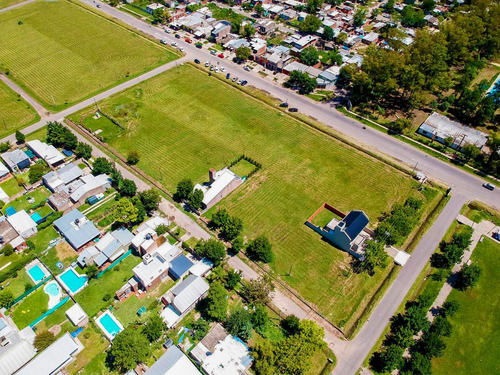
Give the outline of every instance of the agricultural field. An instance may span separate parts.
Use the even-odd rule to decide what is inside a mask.
[[[373,226],[381,214],[397,202],[402,202],[409,196],[425,197],[415,189],[415,183],[404,174],[366,155],[315,131],[281,112],[269,107],[190,66],[185,64],[104,101],[98,106],[128,129],[101,133],[110,145],[125,156],[131,150],[137,150],[142,156],[138,166],[172,192],[180,179],[190,178],[195,182],[207,181],[210,167],[221,169],[243,154],[262,164],[262,169],[218,205],[228,208],[230,213],[243,219],[245,237],[252,238],[263,233],[270,237],[277,257],[270,267],[274,273],[312,303],[335,323],[351,329],[371,298],[386,278],[392,266],[372,277],[365,274],[353,274],[350,265],[351,257],[321,240],[318,235],[304,225],[305,220],[325,201],[345,212],[355,209],[363,209],[371,220]],[[72,116],[73,121],[91,117],[94,109],[90,108]],[[435,199],[438,194],[427,194]]]
[[[8,7],[19,3],[25,0],[1,0],[0,3],[0,9]]]
[[[35,122],[40,118],[34,108],[25,101],[16,93],[9,88],[4,82],[0,81],[0,139],[11,134],[17,130],[27,126]]]
[[[500,251],[500,245],[491,239],[484,238],[474,250],[471,260],[479,264],[482,270],[480,279],[477,285],[465,292],[453,290],[448,299],[458,301],[460,305],[458,313],[450,319],[453,329],[451,337],[445,339],[446,348],[443,357],[432,360],[432,373],[437,375],[454,374],[458,375],[491,374],[500,373],[500,366],[497,355],[500,351],[500,337],[498,333],[500,329],[500,298],[498,288],[494,287],[500,280],[500,259],[497,255]]]
[[[0,69],[5,72],[43,105],[49,109],[57,111],[141,74],[176,58],[176,55],[165,48],[127,29],[84,7],[65,0],[50,1],[38,1],[0,14]]]

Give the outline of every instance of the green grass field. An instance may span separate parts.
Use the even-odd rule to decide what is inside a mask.
[[[391,267],[373,277],[350,273],[350,257],[322,241],[318,235],[304,225],[305,220],[325,201],[341,210],[364,209],[374,225],[382,212],[411,195],[422,196],[415,189],[415,183],[408,177],[388,166],[309,128],[296,120],[253,99],[188,65],[176,68],[100,103],[100,107],[129,129],[114,136],[108,135],[110,145],[125,156],[130,150],[137,150],[141,155],[139,167],[173,192],[178,181],[187,177],[197,182],[208,181],[208,170],[212,167],[219,169],[244,154],[262,164],[262,169],[219,205],[229,208],[230,213],[243,218],[245,234],[249,239],[263,233],[271,238],[277,257],[271,267],[274,273],[316,306],[337,324],[344,324],[347,329],[356,321],[389,272]],[[73,121],[79,121],[82,114],[74,114]],[[293,269],[291,276],[287,275],[292,265]],[[90,108],[82,115],[91,114]]]
[[[39,120],[40,118],[35,109],[24,100],[16,93],[9,88],[3,81],[0,81],[0,139],[11,134],[17,130],[27,126]]]
[[[0,0],[0,9],[5,8],[9,6],[17,4],[26,0]]]
[[[436,375],[446,375],[451,374],[458,375],[465,374],[470,375],[495,374],[500,372],[500,364],[498,357],[500,350],[500,295],[499,290],[496,286],[500,281],[500,245],[492,240],[485,238],[478,244],[472,255],[472,260],[478,263],[482,269],[479,284],[464,293],[454,289],[448,299],[460,302],[460,310],[454,317],[450,318],[453,328],[451,337],[445,339],[446,347],[444,356],[433,360],[432,372]]]
[[[12,318],[15,323],[20,330],[26,327],[42,314],[48,310],[48,306],[49,298],[48,294],[44,292],[43,287],[41,287],[24,299],[17,305],[13,309],[12,314]]]
[[[46,108],[53,110],[59,110],[174,59],[175,55],[160,45],[146,39],[120,26],[93,12],[64,0],[56,1],[38,1],[4,13],[0,14],[0,69],[9,71],[9,76],[21,85]]]

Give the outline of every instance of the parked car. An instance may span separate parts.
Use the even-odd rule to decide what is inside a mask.
[[[184,51],[184,48],[183,47],[179,47],[179,51],[182,52]]]
[[[175,37],[175,38],[180,39],[181,38],[180,34],[177,34],[176,32]]]
[[[288,108],[288,106],[289,106],[287,102],[281,102],[279,106],[283,108]]]
[[[493,184],[489,183],[483,183],[482,186],[487,189],[491,191],[493,191],[495,187]]]
[[[230,73],[227,73],[226,75],[226,79],[229,79],[230,77]]]
[[[244,81],[240,80],[237,82],[238,85],[242,85],[240,84]]]
[[[216,51],[214,50],[210,50],[210,52],[212,55],[216,55]]]
[[[202,44],[200,43],[196,43],[195,46],[200,49],[202,49]]]
[[[174,48],[175,47],[178,45],[176,42],[172,42],[171,44]]]
[[[210,65],[208,61],[206,61],[205,66],[205,67],[209,67],[209,65]]]
[[[234,77],[232,80],[232,82],[234,82],[238,80],[238,77]]]
[[[192,40],[188,37],[186,37],[185,40],[185,42],[190,43],[192,43]]]
[[[167,43],[167,41],[162,39],[161,41],[160,39],[160,43],[166,45]]]
[[[223,72],[226,70],[224,67],[220,67],[220,71]]]
[[[245,80],[244,79],[241,83],[242,86],[245,86],[248,82]]]
[[[219,58],[224,58],[224,55],[221,53],[217,55]]]
[[[194,59],[194,61],[196,64],[200,64],[200,60],[196,59]]]
[[[492,236],[495,240],[500,241],[500,232],[494,232],[492,235]]]
[[[218,67],[217,69],[216,67],[214,70],[215,73],[218,73],[219,71]]]
[[[293,107],[289,109],[289,112],[298,112],[298,109]]]
[[[212,71],[214,70],[214,67],[212,66],[211,65],[209,70]]]
[[[165,33],[169,34],[172,32],[167,28],[164,29]]]
[[[245,65],[244,70],[249,71],[252,69],[248,66],[246,66]]]
[[[165,349],[166,349],[170,348],[173,344],[172,338],[171,340],[169,337],[163,345]]]
[[[97,8],[101,8],[101,5],[99,4],[96,5]]]

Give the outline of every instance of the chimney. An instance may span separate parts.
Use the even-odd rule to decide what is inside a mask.
[[[213,168],[211,168],[209,171],[209,181],[211,185],[215,180],[216,172],[217,171]]]

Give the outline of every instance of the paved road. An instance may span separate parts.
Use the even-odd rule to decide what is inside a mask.
[[[19,7],[33,2],[38,0],[29,0],[9,6],[4,8],[0,9],[0,13],[2,13]]]
[[[21,88],[21,87],[2,74],[0,74],[0,79],[9,87],[16,92],[35,109],[42,119],[51,113],[41,105]]]
[[[248,81],[252,85],[284,101],[288,101],[289,105],[310,116],[351,138],[358,144],[364,144],[367,148],[384,153],[401,162],[413,168],[418,163],[417,168],[429,176],[450,186],[461,194],[467,195],[471,200],[479,200],[489,205],[500,209],[500,188],[492,192],[485,190],[481,185],[484,180],[459,169],[448,163],[438,160],[415,148],[386,134],[371,128],[363,129],[363,124],[340,113],[330,104],[319,103],[296,93],[260,76],[255,72],[243,70],[242,66],[236,64],[231,61],[213,56],[205,49],[199,49],[181,39],[175,39],[172,34],[166,34],[161,28],[157,28],[106,4],[96,1],[101,4],[101,10],[139,30],[156,38],[166,40],[170,43],[175,41],[184,48],[186,54],[192,59],[198,58],[202,63],[206,61],[224,66],[231,75]],[[91,6],[95,6],[94,0],[80,0]]]

